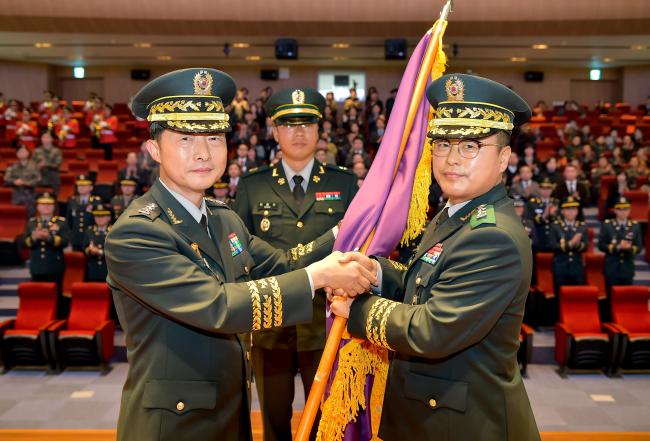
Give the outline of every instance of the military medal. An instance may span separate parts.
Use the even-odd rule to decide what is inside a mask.
[[[435,245],[422,256],[420,260],[421,260],[432,265],[436,263],[443,250],[443,243],[438,243]]]
[[[239,254],[243,251],[243,246],[235,233],[230,233],[228,237],[229,239],[229,244],[231,252],[231,256],[233,257]]]
[[[262,219],[260,223],[260,228],[262,232],[268,232],[270,228],[271,224],[269,219],[266,217]]]

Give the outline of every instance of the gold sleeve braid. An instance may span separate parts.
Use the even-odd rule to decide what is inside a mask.
[[[295,247],[290,249],[290,252],[293,260],[297,260],[301,257],[306,255],[312,252],[313,250],[314,242],[312,241],[303,246],[304,245],[299,245]]]
[[[404,271],[408,269],[407,266],[406,266],[399,262],[392,260],[388,260],[393,267],[397,270],[402,271]]]
[[[262,329],[268,329],[282,326],[283,322],[283,315],[282,292],[276,277],[270,277],[264,279],[256,280],[247,282],[251,298],[252,308],[252,331],[256,331]]]
[[[382,347],[386,349],[393,350],[390,346],[387,340],[387,325],[389,316],[399,303],[387,299],[379,298],[372,306],[369,312],[366,322],[366,335],[368,340],[374,345]]]

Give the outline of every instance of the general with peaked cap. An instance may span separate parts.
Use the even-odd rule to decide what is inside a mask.
[[[275,164],[254,169],[240,179],[234,207],[250,232],[285,251],[297,247],[299,254],[310,250],[312,241],[336,225],[342,218],[358,189],[355,176],[346,169],[317,161],[314,156],[319,138],[319,125],[327,101],[317,90],[299,87],[281,90],[270,97],[264,109],[274,122],[273,134],[283,153],[282,160]],[[314,299],[312,323],[254,333],[252,356],[257,389],[260,399],[265,441],[291,440],[291,422],[296,373],[300,371],[305,394],[308,395],[325,345],[326,331],[325,296],[317,295]],[[316,420],[312,439],[319,424]]]
[[[36,195],[36,216],[29,219],[26,226],[24,243],[26,247],[30,249],[30,273],[33,281],[56,282],[58,290],[57,318],[62,319],[67,318],[69,299],[62,297],[62,282],[65,268],[63,251],[67,246],[70,239],[70,232],[66,222],[66,218],[55,215],[57,202],[55,197],[52,193],[47,192]]]
[[[153,159],[160,164],[160,176],[147,193],[132,202],[117,220],[107,235],[104,250],[108,273],[107,281],[112,290],[117,312],[126,335],[129,369],[123,391],[117,433],[119,441],[136,440],[218,439],[228,441],[250,441],[252,437],[250,418],[250,337],[244,333],[307,322],[312,318],[312,297],[315,288],[323,288],[325,282],[344,287],[352,284],[350,273],[367,289],[374,277],[360,266],[344,269],[335,255],[318,262],[332,251],[334,232],[329,231],[300,252],[295,248],[284,253],[249,233],[242,221],[225,203],[204,197],[205,190],[211,187],[223,173],[227,159],[227,145],[224,133],[230,130],[229,117],[225,109],[235,93],[235,83],[227,74],[211,68],[191,68],[168,73],[147,84],[133,99],[131,105],[134,114],[150,121],[150,137],[146,146]],[[308,270],[298,269],[313,263]]]
[[[507,441],[540,440],[539,434],[517,363],[518,340],[531,278],[532,262],[531,243],[501,180],[511,155],[510,132],[529,118],[532,111],[523,99],[503,85],[477,76],[453,74],[436,79],[427,89],[427,97],[436,112],[427,132],[432,139],[432,165],[435,178],[448,200],[445,207],[427,227],[413,257],[406,267],[382,258],[378,259],[382,274],[381,295],[364,295],[356,297],[349,310],[348,330],[353,337],[363,338],[392,352],[378,436],[385,441],[410,439]],[[332,311],[346,316],[346,303],[334,299]]]
[[[583,259],[581,254],[587,251],[588,243],[588,233],[586,223],[577,219],[581,201],[573,196],[569,196],[560,202],[561,215],[552,226],[550,241],[550,249],[554,252],[553,269],[555,291],[557,295],[561,286],[570,285],[581,285],[585,284]]]
[[[631,203],[626,197],[619,197],[614,204],[614,218],[606,219],[601,227],[598,240],[598,248],[606,254],[604,265],[604,270],[608,300],[611,293],[611,287],[617,285],[632,285],[635,273],[634,257],[643,249],[643,239],[640,226],[637,221],[630,219]],[[604,319],[609,319],[609,308],[604,308],[605,315]]]

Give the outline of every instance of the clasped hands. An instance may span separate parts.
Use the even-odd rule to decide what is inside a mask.
[[[347,318],[352,301],[356,296],[366,293],[374,286],[378,286],[377,272],[379,263],[358,252],[351,252],[343,253],[336,251],[324,259],[309,266],[309,271],[316,289],[324,288],[331,303],[331,309],[337,315]]]

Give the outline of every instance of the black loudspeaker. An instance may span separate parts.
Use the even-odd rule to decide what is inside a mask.
[[[151,72],[147,69],[132,69],[131,72],[131,79],[134,80],[138,80],[145,81],[150,79]]]
[[[385,60],[405,60],[407,53],[407,43],[405,39],[386,39],[385,42]]]
[[[544,78],[544,72],[542,71],[526,71],[524,75],[524,78],[526,82],[543,82]]]
[[[260,76],[261,80],[272,81],[278,80],[279,75],[279,71],[276,69],[262,69],[260,72]]]
[[[280,39],[277,39],[275,43],[275,53],[276,59],[298,59],[298,44],[296,39],[284,38]]]
[[[349,75],[335,75],[334,78],[334,85],[340,87],[349,87]]]

